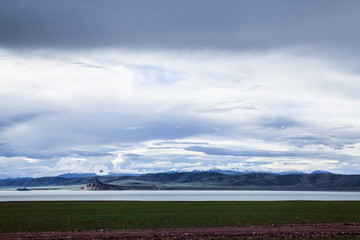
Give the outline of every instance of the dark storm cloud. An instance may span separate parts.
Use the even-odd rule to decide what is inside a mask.
[[[360,7],[360,1],[332,1],[328,0],[310,1],[292,1],[278,0],[270,1],[248,0],[243,1],[229,0],[220,1],[212,0],[196,0],[174,1],[152,0],[94,1],[64,1],[60,0],[48,1],[18,1],[9,0],[0,2],[0,42],[1,46],[24,47],[71,47],[80,48],[103,47],[164,48],[189,48],[266,49],[277,47],[299,45],[332,45],[357,47],[360,32],[358,26],[358,14]]]

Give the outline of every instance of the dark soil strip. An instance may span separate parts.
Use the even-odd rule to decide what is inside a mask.
[[[337,237],[341,239],[354,238],[360,238],[360,223],[332,223],[328,224],[305,224],[283,225],[258,226],[238,227],[204,228],[170,229],[127,230],[108,230],[88,231],[66,232],[50,232],[28,233],[12,233],[0,234],[0,239],[160,239],[247,239],[289,239],[318,238]]]

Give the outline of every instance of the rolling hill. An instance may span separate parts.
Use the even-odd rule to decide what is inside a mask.
[[[90,176],[73,178],[59,177],[26,178],[8,179],[0,180],[0,188],[22,188],[39,189],[44,188],[48,189],[61,187],[66,188],[71,186],[74,189],[82,189],[96,179],[105,184],[115,186],[120,190],[160,189],[167,190],[217,190],[221,189],[228,190],[319,190],[328,191],[332,190],[337,191],[360,191],[360,175],[345,175],[326,173],[300,174],[282,174],[260,173],[248,173],[226,174],[210,171],[206,172],[184,172],[147,174],[134,176]]]

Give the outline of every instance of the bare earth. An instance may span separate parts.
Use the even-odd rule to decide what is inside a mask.
[[[202,228],[161,229],[135,230],[109,230],[87,231],[65,232],[50,232],[28,233],[10,233],[0,234],[0,239],[160,239],[158,240],[167,239],[293,239],[312,238],[327,237],[354,238],[360,238],[360,223],[331,223],[329,224],[304,224],[282,225],[259,226],[237,227]]]

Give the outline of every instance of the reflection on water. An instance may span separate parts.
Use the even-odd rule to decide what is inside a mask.
[[[332,201],[339,200],[348,201],[353,200],[360,201],[360,192],[335,192],[313,191],[227,191],[210,191],[204,190],[198,191],[190,190],[174,190],[158,191],[154,190],[148,191],[142,190],[134,191],[70,191],[41,190],[37,191],[0,191],[0,201],[273,201],[296,200],[317,200]]]

